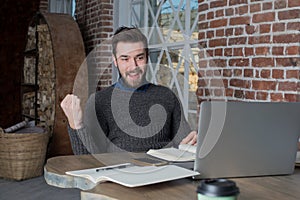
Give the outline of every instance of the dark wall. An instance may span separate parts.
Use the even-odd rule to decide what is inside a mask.
[[[20,1],[2,0],[0,6],[0,77],[0,127],[4,128],[12,125],[22,120],[21,115],[20,85],[23,65],[24,62],[23,55],[26,43],[26,37],[29,23],[34,15],[38,10],[40,0],[24,0]]]

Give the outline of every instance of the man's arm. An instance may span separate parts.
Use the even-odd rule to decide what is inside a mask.
[[[69,125],[68,127],[68,131],[71,143],[72,149],[74,154],[78,155],[78,154],[101,153],[106,152],[106,139],[103,135],[103,131],[99,126],[95,112],[95,96],[91,95],[86,104],[85,112],[83,118],[83,112],[80,106],[80,100],[77,96],[72,94],[68,94],[61,103],[61,106],[68,120]]]
[[[77,129],[79,130],[72,129],[68,124],[68,132],[71,144],[72,149],[74,154],[76,155],[89,154],[89,152],[78,135],[78,132],[81,131],[85,131],[85,129]]]
[[[101,141],[97,140],[98,134],[101,134],[101,129],[94,128],[98,123],[96,115],[94,110],[95,106],[94,95],[89,99],[86,105],[85,114],[84,112],[85,117],[83,117],[83,112],[80,105],[80,99],[76,95],[72,94],[68,94],[63,100],[60,105],[64,112],[68,120],[68,131],[70,139],[73,152],[76,155],[94,153],[98,153],[105,152],[106,146],[104,145],[106,141]],[[105,140],[103,137],[99,140]]]
[[[79,130],[80,131],[82,132],[86,130],[83,127],[82,110],[80,106],[80,99],[76,96],[72,94],[68,94],[63,100],[60,105],[63,110],[63,111],[67,118],[68,122],[68,132],[71,144],[72,149],[74,154],[77,155],[85,154],[89,154],[89,153],[82,141],[79,137],[78,134]]]
[[[177,130],[173,128],[179,124],[178,130],[177,133],[178,137],[177,141],[175,138],[175,145],[182,144],[188,144],[195,145],[197,142],[197,132],[192,130],[191,129],[189,124],[186,119],[184,115],[183,109],[180,101],[174,93],[173,94],[175,98],[175,107],[173,115],[172,124],[173,129],[175,130]],[[178,140],[179,138],[179,142]]]

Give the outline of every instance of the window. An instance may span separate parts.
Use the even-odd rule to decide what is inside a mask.
[[[197,127],[197,102],[196,93],[198,78],[198,57],[199,53],[198,44],[198,0],[124,0],[115,2],[116,13],[115,20],[116,26],[126,25],[139,27],[148,38],[149,42],[150,58],[150,68],[148,80],[155,83],[164,85],[172,89],[178,96],[182,103],[185,115],[193,128]]]
[[[75,0],[49,0],[49,12],[52,13],[62,13],[69,14],[74,17],[75,9]]]

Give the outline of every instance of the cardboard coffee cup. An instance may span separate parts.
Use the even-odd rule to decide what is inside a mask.
[[[197,188],[198,200],[236,200],[239,193],[239,189],[236,185],[234,181],[229,180],[225,179],[210,179],[208,180],[202,180]]]

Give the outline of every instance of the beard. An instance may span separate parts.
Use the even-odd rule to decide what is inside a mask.
[[[142,86],[142,84],[146,82],[146,73],[142,71],[139,67],[137,67],[133,70],[128,72],[126,72],[124,76],[122,76],[123,79],[125,84],[129,87],[133,88],[137,88],[141,86]],[[136,74],[140,76],[140,78],[133,80],[131,80],[127,77],[130,76],[132,74]]]

